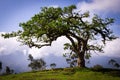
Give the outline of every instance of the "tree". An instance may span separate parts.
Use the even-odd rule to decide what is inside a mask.
[[[110,59],[108,63],[112,65],[117,68],[119,68],[120,66],[119,62],[118,64],[116,60],[112,59]]]
[[[27,60],[33,61],[33,57],[30,53],[28,57],[29,59]]]
[[[103,68],[103,66],[98,64],[95,65],[91,68],[96,71],[101,71]]]
[[[29,59],[31,61],[29,65],[27,66],[31,67],[32,70],[41,70],[45,69],[46,65],[46,62],[42,59],[34,59],[32,55],[31,54],[27,57],[29,57],[28,61]]]
[[[2,62],[0,60],[0,72],[2,69]]]
[[[28,66],[32,68],[32,70],[41,70],[45,69],[46,65],[45,61],[42,59],[36,59],[32,61],[31,62]]]
[[[72,50],[78,56],[77,63],[78,67],[85,67],[85,58],[84,60],[85,55],[89,54],[93,51],[95,51],[102,52],[103,47],[101,45],[95,44],[90,44],[91,41],[95,41],[99,40],[99,44],[101,40],[105,45],[106,41],[110,41],[117,38],[113,35],[113,34],[112,30],[108,27],[114,22],[114,19],[110,18],[107,18],[103,19],[96,15],[95,14],[90,21],[86,19],[90,17],[89,12],[82,13],[75,11],[76,7],[75,5],[72,5],[67,7],[62,8],[58,7],[59,8],[49,7],[43,7],[41,10],[41,12],[32,17],[29,21],[22,23],[20,23],[20,28],[21,26],[23,30],[20,30],[16,32],[8,33],[1,35],[5,38],[16,37],[16,36],[18,37],[18,41],[22,42],[24,45],[28,45],[31,49],[31,47],[35,47],[40,48],[44,46],[50,46],[54,40],[55,41],[58,37],[64,36],[70,40],[72,47],[71,51]]]
[[[50,66],[53,70],[56,66],[56,64],[55,63],[51,63]]]
[[[6,74],[10,74],[11,72],[10,68],[7,66],[6,67]]]

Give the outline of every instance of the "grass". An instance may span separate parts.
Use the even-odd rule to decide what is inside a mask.
[[[106,69],[99,71],[94,71],[90,69],[85,69],[73,68],[75,69],[71,68],[65,68],[63,69],[59,69],[44,71],[36,71],[28,72],[17,74],[6,75],[0,76],[0,80],[120,80],[120,71],[118,70],[113,70],[109,69],[111,70]]]

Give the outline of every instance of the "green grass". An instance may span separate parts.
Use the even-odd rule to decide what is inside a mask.
[[[59,69],[46,71],[36,71],[28,72],[17,74],[6,75],[0,76],[0,80],[120,80],[120,71],[116,70],[108,70],[94,71],[90,69],[83,69],[73,68],[75,69],[69,68],[65,68],[60,70]]]

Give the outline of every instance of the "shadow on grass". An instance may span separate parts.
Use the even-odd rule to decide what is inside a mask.
[[[105,68],[101,69],[97,69],[99,70],[90,69],[95,72],[100,72],[104,74],[106,74],[110,76],[116,77],[120,77],[120,69],[114,69]]]

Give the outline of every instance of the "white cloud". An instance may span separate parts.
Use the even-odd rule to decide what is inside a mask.
[[[112,41],[107,42],[106,47],[104,49],[105,53],[101,54],[103,55],[116,57],[120,57],[120,38],[117,39]]]
[[[93,14],[99,14],[103,17],[107,16],[109,14],[116,13],[120,13],[120,8],[119,10],[120,6],[120,0],[93,0],[89,3],[85,2],[86,1],[82,2],[79,2],[77,5],[77,11],[86,12],[86,11],[90,11],[90,13],[91,17],[87,19],[89,20],[88,21],[92,20],[91,19],[92,16],[93,18]],[[119,54],[120,50],[120,43],[119,45],[120,39],[118,39],[108,42],[107,43],[104,49],[104,52],[106,53],[98,54],[100,53],[96,54],[93,54],[93,56],[97,56],[101,55],[108,56],[113,57],[111,56],[116,57],[120,57],[120,52]],[[113,25],[112,28],[113,26],[112,30],[113,29],[115,33],[119,36],[119,31],[118,30],[120,29],[117,29],[119,25],[117,26]],[[116,27],[113,27],[114,26]]]
[[[120,0],[92,0],[92,2],[90,3],[85,2],[81,2],[77,4],[78,9],[84,11],[88,11],[97,12],[95,11],[99,12],[103,11],[107,12],[111,11],[109,12],[120,12],[119,6],[120,8],[119,3],[120,5]]]
[[[0,53],[4,53],[4,51],[7,50],[3,47],[0,47]]]
[[[56,56],[62,56],[63,51],[64,53],[63,44],[69,41],[67,38],[63,37],[58,38],[57,41],[54,41],[51,46],[43,47],[39,49],[34,47],[32,48],[28,48],[28,46],[22,45],[24,46],[20,46],[21,43],[16,41],[16,38],[13,38],[5,39],[2,37],[0,37],[0,55],[6,55],[14,53],[17,51],[23,52],[24,55],[31,54],[32,54],[34,58],[36,58],[48,56],[51,54],[54,54]]]
[[[19,41],[18,43],[16,39],[18,38],[14,38],[4,39],[4,38],[0,36],[0,55],[8,55],[16,52],[17,51],[23,52],[23,54],[29,54],[27,53],[30,49],[31,52],[31,50],[35,51],[35,49],[31,49],[26,46],[20,46],[21,43]],[[1,32],[0,34],[2,34]]]
[[[57,41],[54,41],[51,46],[43,47],[40,49],[36,48],[32,47],[34,48],[29,48],[26,46],[20,46],[20,43],[16,41],[16,38],[5,39],[2,37],[0,37],[0,55],[6,55],[11,54],[17,51],[23,52],[24,55],[31,54],[34,56],[32,57],[36,57],[34,58],[49,56],[51,54],[53,54],[57,56],[62,56],[62,54],[64,51],[63,46],[64,48],[63,44],[67,42],[69,42],[69,40],[67,38],[63,37],[58,38]],[[113,56],[120,57],[120,52],[119,54],[120,50],[120,46],[119,41],[120,43],[120,38],[117,39],[112,41],[107,42],[107,43],[104,49],[105,53],[99,55]]]
[[[20,43],[16,41],[16,38],[14,38],[4,39],[4,38],[0,36],[0,60],[5,64],[3,65],[7,65],[13,68],[17,71],[20,70],[20,71],[24,71],[29,70],[26,68],[28,68],[27,66],[29,62],[28,62],[27,58],[28,60],[28,54],[32,54],[34,58],[41,58],[39,57],[46,58],[44,59],[48,61],[46,61],[48,65],[52,62],[57,62],[55,63],[59,62],[61,64],[58,64],[58,67],[62,66],[62,67],[66,65],[65,58],[62,57],[62,54],[64,50],[63,48],[63,44],[67,41],[69,40],[64,37],[61,37],[56,40],[58,41],[54,41],[52,44],[52,46],[44,47],[43,47],[40,49],[35,48],[33,47],[34,48],[29,48],[26,46],[20,46]],[[8,60],[9,58],[9,62]],[[49,58],[51,59],[48,59]],[[60,60],[61,59],[63,60]],[[26,69],[23,69],[24,68]]]
[[[61,37],[56,40],[58,41],[54,41],[51,46],[43,47],[41,49],[35,48],[34,47],[28,50],[30,51],[27,53],[31,54],[36,58],[40,57],[49,56],[50,54],[54,54],[56,56],[60,56],[64,55],[62,54],[64,51],[63,47],[65,46],[63,46],[64,44],[65,43],[70,41],[68,39],[64,37]]]
[[[112,57],[120,57],[120,38],[118,38],[112,41],[107,41],[105,45],[103,45],[103,43],[101,41],[97,43],[99,44],[101,44],[105,47],[103,49],[104,53],[96,52],[95,54],[93,51],[92,56],[93,57],[99,57],[103,56]]]
[[[21,43],[16,41],[16,38],[14,38],[4,39],[4,38],[0,36],[0,55],[4,55],[2,54],[6,55],[14,53],[16,51],[22,51],[22,53],[24,49],[28,49],[28,47],[24,46],[20,46]],[[2,34],[1,32],[0,34]]]

